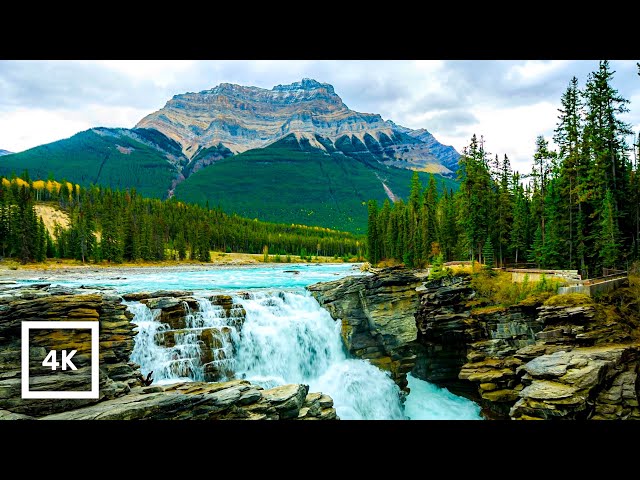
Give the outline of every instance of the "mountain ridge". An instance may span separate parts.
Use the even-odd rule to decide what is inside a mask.
[[[346,154],[371,154],[382,163],[399,167],[453,176],[459,155],[453,147],[440,144],[427,129],[414,130],[396,124],[390,120],[385,121],[379,114],[358,112],[348,108],[332,85],[305,78],[298,82],[277,85],[270,89],[226,83],[206,90],[175,95],[160,109],[147,115],[136,124],[136,128],[155,129],[182,145],[183,154],[192,161],[202,150],[210,148],[227,149],[233,155],[255,148],[263,148],[291,134],[308,139],[311,145],[323,151],[339,150]]]
[[[118,189],[134,189],[142,195],[159,198],[170,198],[224,208],[225,212],[276,222],[307,224],[362,233],[366,230],[367,201],[406,198],[412,170],[419,171],[424,186],[430,172],[445,176],[437,183],[443,188],[458,188],[452,178],[460,155],[451,147],[440,144],[427,129],[413,130],[383,119],[381,115],[350,110],[329,84],[303,78],[300,82],[275,86],[271,89],[225,83],[201,92],[174,95],[163,108],[144,117],[133,129],[95,127],[58,141],[0,157],[0,175],[20,174],[27,169],[32,179],[54,176],[86,186],[103,185]]]

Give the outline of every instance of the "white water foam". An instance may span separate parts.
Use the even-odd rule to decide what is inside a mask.
[[[251,294],[249,299],[241,300],[247,314],[240,341],[237,360],[237,374],[266,388],[289,383],[301,383],[309,385],[311,392],[322,392],[332,396],[338,416],[343,419],[405,419],[399,397],[399,388],[386,373],[366,361],[347,358],[340,336],[340,322],[335,322],[310,294],[280,291],[275,293],[257,292]]]
[[[481,409],[479,405],[467,399],[455,395],[445,388],[441,388],[431,383],[419,379],[408,373],[408,385],[411,391],[405,403],[405,412],[408,417],[413,420],[448,420],[452,419],[465,420],[481,420],[480,411]]]

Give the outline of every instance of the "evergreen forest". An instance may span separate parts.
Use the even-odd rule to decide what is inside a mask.
[[[600,61],[598,69],[588,75],[584,88],[580,88],[578,79],[573,77],[561,98],[558,118],[552,138],[557,148],[550,148],[549,138],[536,137],[531,171],[522,173],[513,170],[508,156],[488,153],[483,136],[472,136],[459,161],[457,176],[460,186],[458,191],[437,189],[434,177],[425,187],[414,173],[408,199],[392,203],[386,199],[381,206],[374,199],[368,202],[367,252],[369,260],[375,264],[383,260],[401,262],[408,266],[419,266],[446,261],[475,260],[490,266],[533,266],[539,268],[576,269],[586,278],[603,275],[603,269],[627,269],[632,262],[640,258],[640,173],[638,163],[640,137],[620,118],[627,112],[630,101],[622,97],[613,85],[614,72],[607,61]]]
[[[227,214],[218,209],[186,204],[175,199],[165,200],[144,198],[133,188],[122,191],[96,186],[87,188],[65,181],[58,182],[52,179],[32,181],[25,171],[20,178],[3,178],[0,184],[0,255],[17,259],[24,263],[54,258],[76,259],[85,262],[104,262],[182,260],[211,261],[211,251],[265,254],[267,260],[270,253],[275,260],[290,261],[293,255],[309,260],[313,256],[330,256],[347,260],[356,260],[364,254],[364,239],[349,233],[301,225],[268,223]],[[57,225],[51,234],[35,210],[35,204],[52,205],[68,214],[70,221],[68,226]]]

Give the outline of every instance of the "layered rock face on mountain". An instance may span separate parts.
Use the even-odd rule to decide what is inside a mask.
[[[297,140],[323,151],[332,152],[338,151],[350,156],[366,154],[373,155],[379,161],[401,167],[445,174],[453,172],[459,156],[453,148],[441,145],[430,133],[423,129],[414,131],[383,119],[379,114],[361,113],[349,109],[335,92],[333,86],[309,78],[289,85],[277,85],[270,90],[224,83],[205,91],[176,95],[161,109],[143,118],[135,127],[157,130],[180,144],[186,157],[191,159],[208,152],[215,157],[209,161],[252,149],[264,147],[293,134]]]

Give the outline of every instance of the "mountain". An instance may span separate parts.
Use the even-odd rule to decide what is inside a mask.
[[[45,179],[51,176],[87,186],[93,184],[122,189],[133,187],[145,196],[164,197],[167,191],[180,177],[181,168],[186,164],[186,159],[182,156],[179,145],[155,130],[94,128],[77,134],[69,138],[33,148],[22,152],[0,157],[0,175],[8,176],[14,173],[20,175],[26,168],[32,179]]]
[[[0,156],[11,154],[12,152],[2,149],[0,149]]]
[[[453,148],[442,145],[426,130],[413,130],[382,119],[378,114],[362,113],[350,110],[335,92],[333,86],[309,78],[287,85],[277,85],[270,90],[224,83],[206,91],[176,95],[161,109],[143,118],[135,127],[158,130],[181,145],[184,155],[192,161],[191,171],[226,157],[256,148],[263,148],[293,133],[298,140],[307,139],[310,145],[328,153],[339,151],[351,157],[369,156],[382,163],[417,170],[452,175],[459,155]]]
[[[176,187],[175,196],[181,200],[235,212],[243,216],[268,221],[320,226],[358,233],[365,233],[367,226],[367,200],[376,199],[380,207],[386,198],[408,198],[412,171],[352,158],[338,152],[329,154],[313,147],[307,139],[299,140],[293,133],[283,139],[262,149],[252,149],[232,157],[222,159],[195,173]],[[443,185],[449,189],[457,189],[456,181],[437,176],[439,190]],[[426,187],[429,180],[429,174],[420,171],[421,183]]]
[[[210,90],[176,95],[161,109],[144,117],[133,129],[100,127],[81,132],[70,138],[0,157],[0,175],[21,174],[26,168],[31,178],[46,178],[52,175],[86,186],[94,184],[123,189],[132,187],[146,196],[177,199],[222,207],[225,211],[276,222],[297,223],[361,232],[366,231],[367,199],[406,198],[413,169],[419,171],[424,186],[430,172],[452,177],[459,155],[452,147],[442,145],[426,129],[413,130],[382,119],[380,115],[353,111],[347,107],[329,84],[305,79],[289,85],[277,85],[270,90],[223,83]],[[456,189],[456,183],[444,177],[437,184]]]

